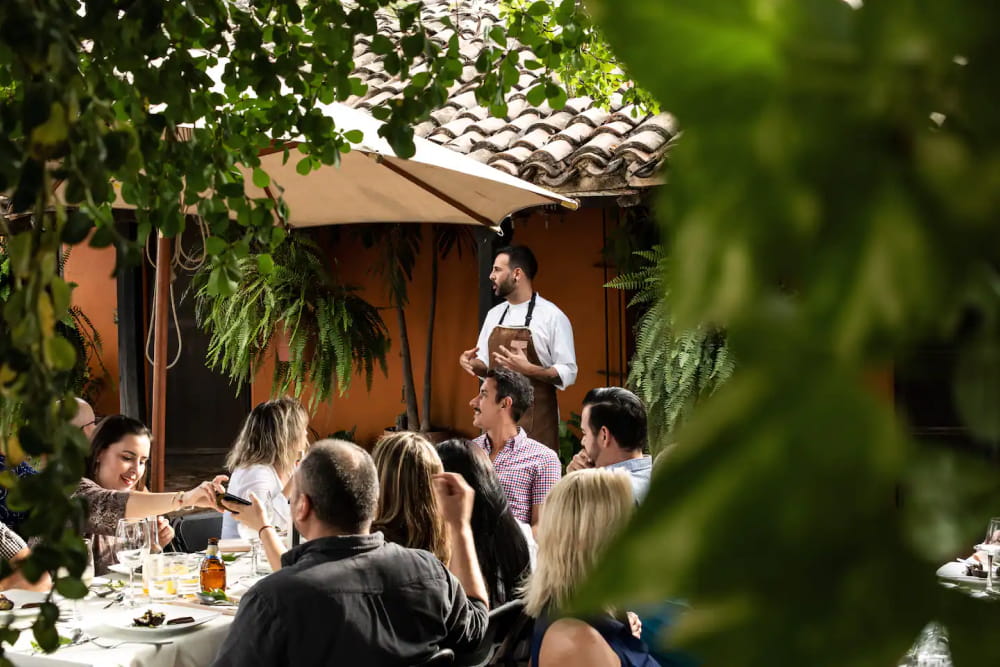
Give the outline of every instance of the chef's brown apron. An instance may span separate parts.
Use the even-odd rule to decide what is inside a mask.
[[[556,387],[546,382],[530,379],[534,393],[534,403],[522,416],[518,423],[529,437],[548,446],[557,452],[559,451],[559,420]],[[488,341],[488,357],[492,367],[495,354],[502,345],[512,352],[522,351],[533,365],[541,365],[529,327],[533,314],[537,293],[533,293],[523,326],[503,326],[509,307],[504,310],[497,326],[491,331]]]

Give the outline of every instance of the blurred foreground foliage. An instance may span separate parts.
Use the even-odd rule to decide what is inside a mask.
[[[738,367],[731,380],[700,406],[676,436],[680,445],[658,470],[649,497],[577,601],[582,606],[683,596],[694,606],[677,629],[676,640],[713,665],[893,665],[927,621],[938,618],[948,627],[955,664],[1000,664],[1000,645],[988,640],[1000,616],[1000,607],[938,586],[933,573],[940,563],[972,550],[991,515],[1000,514],[1000,478],[984,461],[995,455],[997,442],[1000,267],[1000,116],[996,113],[999,4],[978,2],[867,2],[857,9],[837,0],[593,0],[588,7],[637,82],[678,118],[683,132],[670,157],[668,184],[658,210],[671,253],[666,289],[679,327],[723,326]],[[979,449],[962,452],[910,439],[889,397],[865,380],[873,368],[885,370],[924,341],[952,339],[961,324],[968,330],[954,396]]]

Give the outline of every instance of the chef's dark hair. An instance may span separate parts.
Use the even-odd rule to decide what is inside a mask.
[[[534,280],[538,270],[538,263],[532,251],[527,246],[505,246],[497,251],[494,256],[494,259],[501,254],[506,254],[509,258],[508,262],[511,269],[520,268],[529,280]]]
[[[494,379],[497,389],[496,394],[498,404],[505,398],[510,397],[512,401],[512,416],[515,422],[532,406],[534,399],[533,388],[529,380],[524,375],[502,367],[487,371],[486,378]]]
[[[647,439],[647,417],[645,408],[640,399],[632,392],[620,387],[601,387],[592,389],[587,393],[583,401],[583,407],[589,407],[588,424],[583,425],[595,433],[605,426],[621,448],[640,452],[645,448]]]

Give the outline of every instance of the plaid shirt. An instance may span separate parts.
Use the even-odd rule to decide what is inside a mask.
[[[494,468],[507,497],[513,517],[524,523],[530,523],[532,506],[541,505],[551,489],[560,479],[562,467],[556,453],[548,447],[527,437],[525,431],[519,427],[516,436],[506,441],[494,460]],[[488,437],[485,433],[473,441],[489,455],[492,447]]]
[[[0,523],[0,558],[8,561],[26,547],[24,540],[11,529],[4,524]]]

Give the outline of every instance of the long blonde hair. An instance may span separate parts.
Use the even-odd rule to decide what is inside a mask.
[[[619,530],[624,526],[634,507],[631,484],[628,475],[608,470],[596,469],[576,471],[566,476],[553,487],[543,504],[538,530],[538,547],[536,567],[523,588],[526,613],[536,618],[551,605],[558,609],[568,602],[575,588],[588,576],[604,549]]]
[[[415,432],[400,432],[380,438],[375,447],[373,455],[379,478],[379,495],[378,508],[372,529],[382,531],[388,540],[409,548],[424,549],[436,555],[446,565],[450,558],[450,550],[443,521],[433,489],[432,475],[443,472],[443,466],[435,449],[426,438]]]
[[[307,443],[305,434],[308,427],[308,415],[300,402],[288,396],[258,404],[243,423],[241,431],[227,457],[226,466],[231,472],[241,468],[259,464],[273,467],[281,479],[285,479],[293,470],[297,458]]]

